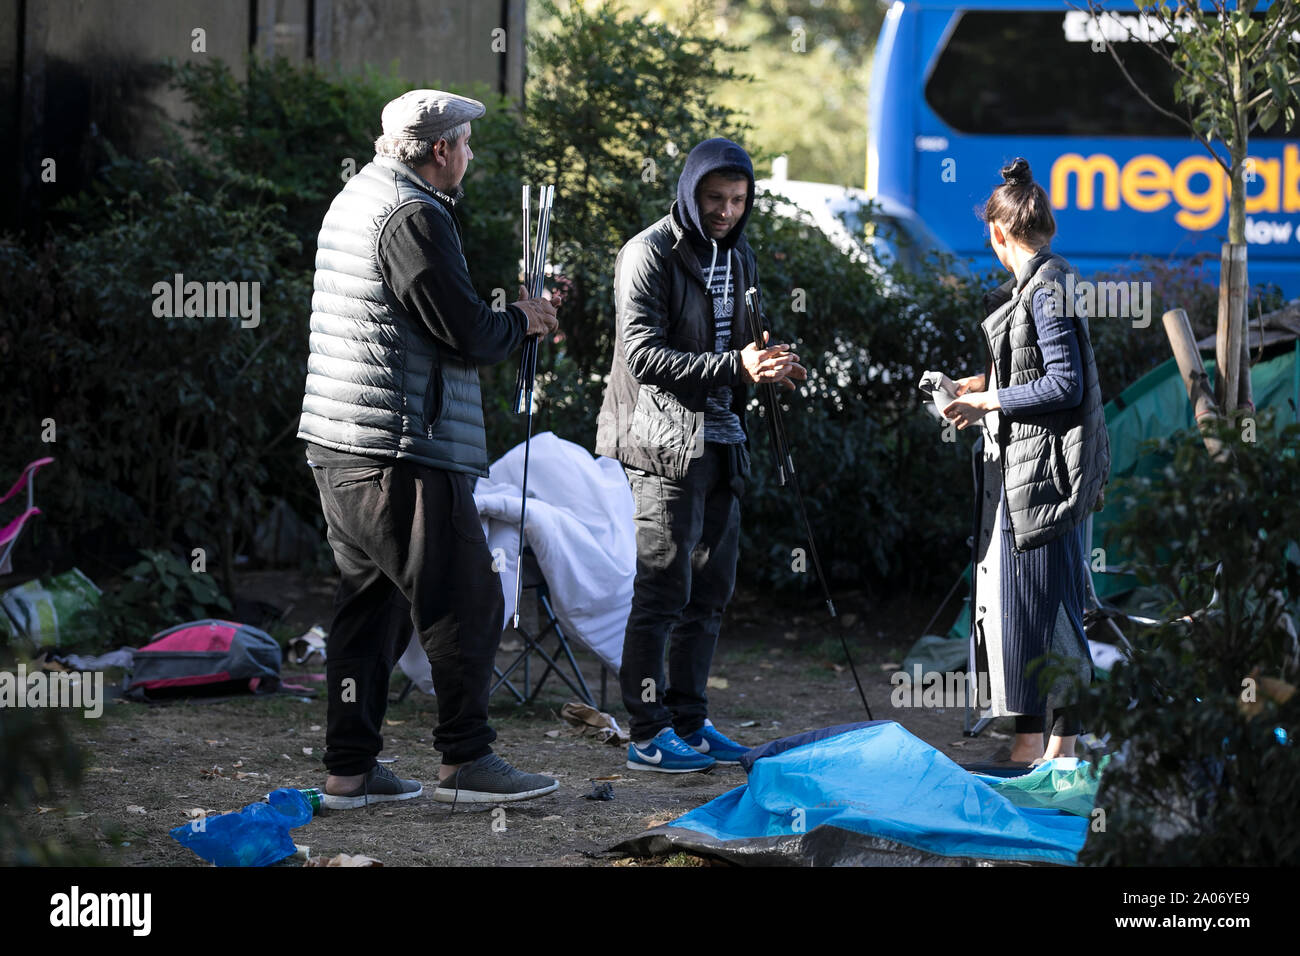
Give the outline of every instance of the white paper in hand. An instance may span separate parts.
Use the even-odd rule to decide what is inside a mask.
[[[957,398],[957,385],[944,372],[926,371],[921,378],[917,388],[931,397],[932,403],[928,408],[937,419],[946,421],[941,411]]]

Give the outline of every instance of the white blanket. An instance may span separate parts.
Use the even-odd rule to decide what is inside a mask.
[[[549,587],[551,601],[565,635],[588,648],[617,675],[627,617],[630,609],[636,562],[633,498],[621,465],[613,459],[593,456],[583,448],[547,432],[534,436],[530,448],[526,537]],[[489,477],[477,481],[474,494],[489,546],[499,568],[505,603],[503,630],[513,616],[524,449],[522,442],[491,466]],[[415,636],[398,664],[427,693],[432,691],[428,662]]]

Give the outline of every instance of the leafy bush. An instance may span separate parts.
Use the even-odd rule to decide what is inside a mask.
[[[142,644],[160,630],[186,621],[201,620],[232,609],[231,603],[221,592],[211,574],[196,572],[190,565],[167,552],[145,550],[141,561],[125,571],[121,585],[101,598],[100,614],[105,632],[112,635],[111,643]]]
[[[31,709],[9,709],[0,723],[0,866],[86,866],[101,862],[95,848],[83,840],[61,836],[44,837],[32,830],[39,825],[37,806],[65,802],[64,787],[74,798],[82,780],[84,757],[72,739],[66,723],[69,718],[57,708]]]
[[[1135,638],[1133,660],[1117,665],[1107,682],[1092,687],[1083,701],[1097,733],[1109,732],[1123,748],[1102,779],[1097,805],[1105,811],[1106,829],[1092,834],[1080,859],[1093,863],[1179,866],[1294,863],[1300,856],[1300,827],[1292,811],[1300,797],[1300,695],[1294,693],[1300,668],[1296,626],[1300,598],[1300,425],[1281,427],[1270,417],[1261,417],[1255,442],[1242,442],[1240,434],[1226,428],[1220,435],[1236,451],[1231,461],[1210,461],[1199,435],[1184,433],[1151,446],[1173,462],[1158,475],[1128,481],[1115,490],[1132,516],[1122,528],[1126,546],[1137,557],[1145,584],[1158,588],[1170,598],[1164,625]]]
[[[49,448],[57,460],[43,489],[52,527],[70,550],[93,541],[101,552],[182,543],[186,549],[201,547],[229,573],[234,554],[251,535],[267,480],[266,449],[300,400],[301,350],[306,346],[300,306],[308,294],[305,274],[283,269],[279,264],[298,243],[277,221],[278,207],[235,204],[230,197],[231,181],[184,161],[131,159],[114,154],[86,203],[97,211],[36,256],[12,245],[0,246],[0,254],[11,268],[22,269],[41,292],[34,295],[22,284],[0,292],[4,330],[16,356],[57,356],[57,371],[47,377],[30,366],[14,368],[13,391],[3,413],[11,426],[6,433],[28,436],[3,451],[10,467]],[[242,317],[160,317],[176,273],[186,281],[245,283],[250,305],[256,288],[260,323],[245,329]],[[54,419],[57,441],[43,449],[38,443],[42,420]]]

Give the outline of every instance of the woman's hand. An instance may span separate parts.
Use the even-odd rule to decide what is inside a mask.
[[[957,387],[956,394],[958,397],[971,392],[982,392],[986,390],[986,376],[983,374],[958,379],[955,383]]]
[[[983,391],[973,391],[956,399],[944,408],[942,414],[957,424],[958,430],[977,423],[990,411],[998,409],[1001,405],[997,402],[996,394]]]

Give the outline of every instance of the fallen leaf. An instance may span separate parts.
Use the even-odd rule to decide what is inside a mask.
[[[759,722],[756,720],[747,720],[749,721],[742,722],[739,726],[742,728],[748,728],[758,726]]]
[[[233,768],[237,769],[243,766],[243,761],[239,760],[233,764]]]
[[[544,735],[549,738],[555,738],[559,736],[560,732],[557,730],[550,730],[546,731]]]
[[[901,665],[894,662],[887,662],[880,665],[880,670],[883,672],[887,672],[896,671],[901,669]]]
[[[283,759],[287,760],[291,760],[292,758],[288,757],[290,756],[282,753],[281,755]]]
[[[211,769],[205,769],[200,771],[201,775],[206,776],[224,776],[223,769],[219,766],[213,766]]]
[[[143,815],[147,815],[148,811],[144,807],[136,805],[129,805],[125,808],[126,812],[139,814]]]
[[[210,746],[216,746],[221,742],[215,739],[208,739],[204,741]]]
[[[385,724],[389,726],[399,726],[404,724],[406,722],[403,720],[394,720],[385,718]]]
[[[729,684],[726,678],[711,676],[709,676],[706,683],[707,688],[714,689],[727,689]]]
[[[774,665],[770,662],[766,661],[760,661],[759,664],[760,669],[771,670],[769,669],[774,669]]]
[[[622,775],[618,774],[613,775],[600,777],[590,778],[591,780],[598,781],[607,781],[618,780],[622,779]]]
[[[833,670],[837,673],[841,673],[845,670],[844,666],[837,663],[832,663]]]
[[[561,815],[552,815],[541,818],[541,822],[548,822],[559,821],[563,819]]]
[[[38,805],[36,809],[38,815],[44,814],[50,812],[57,810],[59,808],[53,807],[46,807]]]
[[[311,756],[313,753],[313,747],[302,747],[302,753],[307,756]]]
[[[93,767],[87,769],[86,773],[121,773],[121,771],[116,768],[107,768]]]
[[[321,725],[311,725],[309,729],[314,732],[322,729]]]
[[[233,778],[237,781],[252,777],[258,777],[261,775],[256,772],[247,772],[237,771]]]

